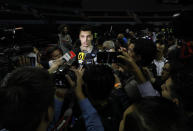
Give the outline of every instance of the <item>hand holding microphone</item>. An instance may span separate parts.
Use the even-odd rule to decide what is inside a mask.
[[[72,59],[76,56],[74,52],[72,51],[68,51],[70,52],[65,53],[62,57],[56,60],[53,60],[49,61],[49,65],[50,67],[49,72],[52,73],[58,69],[58,67],[65,63],[69,65],[72,64]]]

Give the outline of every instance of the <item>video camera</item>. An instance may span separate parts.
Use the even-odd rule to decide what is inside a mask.
[[[70,69],[73,64],[73,60],[75,57],[76,56],[74,52],[72,51],[70,51],[66,53],[60,58],[65,62],[52,74],[53,76],[54,81],[57,88],[70,88],[70,85],[65,76],[68,75],[69,75],[72,80],[75,81],[76,81],[76,77],[75,73],[71,70]]]

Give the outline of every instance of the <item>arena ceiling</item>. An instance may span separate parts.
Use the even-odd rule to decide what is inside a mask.
[[[18,23],[27,24],[43,24],[50,23],[59,24],[63,23],[72,24],[92,23],[121,24],[149,23],[160,24],[169,22],[174,14],[179,12],[182,10],[188,10],[193,9],[192,0],[53,0],[8,0],[1,0],[0,5],[0,23],[5,24],[3,23],[10,24]]]

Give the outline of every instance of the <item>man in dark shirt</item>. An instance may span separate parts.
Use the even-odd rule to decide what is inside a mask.
[[[88,64],[92,64],[96,63],[96,56],[98,51],[99,50],[95,48],[92,43],[93,39],[93,36],[91,27],[87,25],[83,25],[80,29],[79,38],[81,44],[79,48],[75,49],[74,53],[75,52],[77,56],[77,62],[79,65]]]

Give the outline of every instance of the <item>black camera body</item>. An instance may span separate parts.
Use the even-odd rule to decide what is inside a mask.
[[[66,78],[66,77],[64,76],[69,75],[72,80],[75,81],[76,81],[76,77],[75,73],[71,70],[70,69],[70,65],[64,64],[62,65],[52,74],[53,76],[54,81],[57,88],[70,88],[70,84]]]

